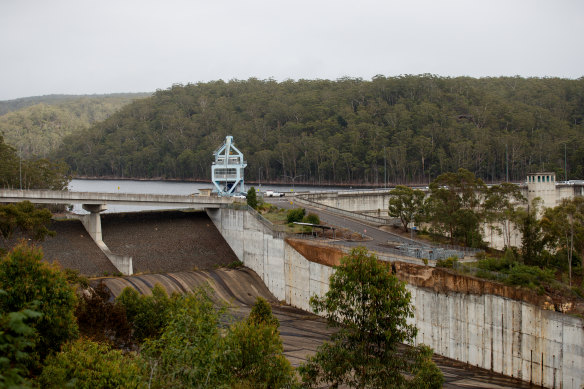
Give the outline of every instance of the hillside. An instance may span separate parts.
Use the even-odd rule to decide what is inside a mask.
[[[104,120],[124,106],[137,99],[146,97],[150,95],[145,93],[123,94],[81,96],[65,95],[55,95],[26,98],[0,102],[0,132],[4,137],[5,141],[19,151],[24,158],[39,157],[45,157],[59,146],[65,136],[90,127],[96,123]]]
[[[359,79],[280,81],[271,80],[223,81],[174,86],[167,90],[159,90],[150,98],[135,101],[104,121],[69,137],[54,156],[65,158],[77,175],[152,178],[209,179],[213,150],[221,145],[226,135],[233,135],[236,144],[248,161],[247,180],[287,181],[287,177],[301,176],[296,182],[382,185],[386,180],[390,183],[426,182],[444,172],[465,168],[487,181],[498,181],[506,178],[508,169],[509,180],[524,180],[526,173],[539,170],[554,171],[563,178],[566,158],[569,178],[584,178],[584,79],[531,78],[509,77],[476,79],[466,77],[450,78],[423,75],[385,78],[380,75],[369,82]]]

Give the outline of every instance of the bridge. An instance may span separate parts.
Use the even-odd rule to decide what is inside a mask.
[[[228,205],[236,201],[231,197],[217,197],[194,195],[143,194],[117,193],[78,192],[43,190],[26,190],[0,189],[0,203],[9,203],[27,201],[37,204],[81,204],[84,210],[88,211],[88,215],[80,215],[72,216],[79,218],[88,233],[100,249],[120,272],[125,275],[133,275],[132,257],[114,254],[103,241],[100,213],[106,210],[108,205],[156,206],[180,207],[190,209],[213,209]]]

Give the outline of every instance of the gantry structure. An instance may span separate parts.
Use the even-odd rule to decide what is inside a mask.
[[[212,154],[215,159],[212,165],[212,181],[219,196],[232,196],[245,194],[244,177],[244,169],[247,165],[243,155],[233,144],[233,136],[226,136],[224,144]]]

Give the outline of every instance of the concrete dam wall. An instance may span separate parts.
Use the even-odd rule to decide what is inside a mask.
[[[522,295],[517,289],[485,281],[447,273],[443,270],[407,264],[394,263],[397,276],[407,282],[415,309],[415,316],[411,321],[420,329],[415,343],[427,343],[438,354],[476,366],[550,388],[580,389],[584,383],[584,323],[582,319],[546,309],[545,300],[535,296]],[[322,295],[328,291],[328,279],[343,253],[339,249],[315,247],[303,241],[286,240],[247,211],[232,209],[208,210],[209,216],[239,259],[258,274],[275,297],[295,307],[309,310],[309,299],[313,294]]]

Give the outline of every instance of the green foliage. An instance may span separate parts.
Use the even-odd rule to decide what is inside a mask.
[[[283,354],[283,345],[275,326],[267,323],[258,323],[253,320],[237,322],[231,326],[228,334],[225,339],[225,368],[230,378],[229,382],[231,386],[236,385],[253,388],[289,388],[297,384],[293,368]]]
[[[412,221],[420,219],[424,211],[423,206],[425,194],[420,190],[415,190],[406,186],[398,185],[396,188],[390,191],[390,196],[388,214],[392,217],[400,218],[405,232],[408,232],[408,224]]]
[[[454,257],[449,257],[443,260],[439,258],[436,262],[436,267],[451,268],[455,268],[458,263],[458,259],[455,255]]]
[[[52,161],[45,159],[39,159],[21,160],[13,147],[5,144],[2,135],[0,135],[0,167],[0,186],[6,188],[41,189],[62,190],[66,188],[70,179],[68,173],[69,167],[62,161]]]
[[[331,337],[331,342],[323,344],[313,356],[299,370],[305,384],[311,387],[319,387],[325,384],[335,387],[343,383],[351,387],[368,387],[381,388],[406,387],[409,383],[403,373],[411,374],[421,368],[419,361],[428,360],[419,356],[427,349],[413,348],[401,353],[396,350],[399,343],[412,343],[417,333],[415,326],[407,324],[407,319],[413,317],[413,310],[410,301],[411,297],[404,284],[392,274],[389,264],[380,262],[374,255],[370,255],[365,248],[357,248],[352,250],[351,254],[341,259],[341,265],[337,267],[330,279],[330,289],[323,298],[311,297],[310,304],[313,310],[324,315],[329,325],[338,329]]]
[[[265,299],[261,297],[257,297],[256,302],[253,306],[247,321],[251,324],[260,325],[260,324],[272,326],[277,329],[279,326],[279,321],[272,313],[271,306]]]
[[[239,268],[244,266],[243,262],[239,261],[240,260],[236,260],[226,265],[227,268],[234,269]]]
[[[217,311],[207,294],[200,290],[192,294],[181,298],[169,318],[169,322],[159,338],[150,339],[143,345],[142,353],[149,362],[153,387],[171,387],[175,388],[198,387],[224,387],[229,380],[229,375],[221,362],[225,357],[223,348],[221,347],[222,339],[219,329],[219,318],[224,309]]]
[[[0,234],[5,241],[9,240],[15,231],[19,231],[25,236],[36,241],[42,241],[47,236],[54,236],[56,232],[50,231],[47,227],[51,221],[52,216],[51,212],[44,208],[38,208],[28,201],[9,204],[0,204]]]
[[[425,345],[419,345],[419,352],[416,356],[416,365],[413,371],[413,380],[407,384],[408,388],[417,389],[437,389],[442,388],[444,381],[444,377],[442,373],[435,363],[432,360],[433,350],[429,347]]]
[[[521,255],[524,263],[530,265],[543,265],[542,260],[542,255],[546,242],[545,242],[542,230],[542,224],[537,221],[538,205],[538,201],[534,201],[526,210],[518,210],[518,215],[517,217],[519,229],[522,235]]]
[[[584,256],[584,198],[580,197],[576,197],[572,199],[565,199],[556,207],[546,209],[540,223],[545,235],[544,241],[551,247],[552,251],[563,250],[567,254],[566,259],[570,287],[572,284],[572,267],[574,264],[574,251],[577,250]]]
[[[142,342],[149,338],[153,339],[159,337],[165,327],[169,322],[171,313],[177,298],[173,297],[169,297],[163,287],[157,283],[152,290],[152,296],[140,295],[136,290],[130,287],[126,287],[118,297],[115,302],[125,308],[127,318],[134,328],[133,337],[137,342]]]
[[[4,133],[7,142],[20,151],[23,158],[44,157],[61,145],[64,137],[87,128],[96,122],[104,120],[116,111],[136,98],[146,97],[148,94],[118,94],[116,95],[90,96],[57,96],[57,95],[27,98],[0,102],[0,133]]]
[[[287,222],[290,223],[297,222],[301,222],[303,219],[305,215],[305,209],[303,208],[296,208],[289,210],[287,213]]]
[[[226,307],[217,308],[204,290],[197,290],[193,294],[177,297],[167,324],[159,338],[146,340],[141,354],[147,359],[151,379],[148,385],[155,388],[169,387],[178,388],[224,388],[233,387],[276,388],[291,387],[296,383],[293,369],[283,355],[282,344],[268,304],[260,300],[255,304],[252,317],[232,325],[226,329],[221,330],[221,322],[225,321]]]
[[[320,224],[320,219],[318,215],[314,213],[308,213],[302,220],[303,222],[318,225]]]
[[[0,287],[7,293],[0,295],[0,313],[15,312],[29,308],[34,304],[39,304],[35,309],[43,315],[31,325],[38,332],[38,338],[35,346],[31,351],[44,359],[49,353],[58,351],[63,343],[77,337],[78,329],[74,314],[74,310],[77,303],[75,292],[67,282],[65,275],[53,265],[42,262],[43,255],[41,250],[21,243],[14,248],[0,260]]]
[[[524,179],[526,174],[543,168],[563,173],[564,144],[568,144],[567,161],[571,175],[577,178],[584,176],[584,139],[581,135],[584,110],[581,100],[584,80],[578,79],[500,77],[475,79],[467,77],[454,78],[421,75],[389,77],[377,76],[370,81],[358,79],[283,81],[249,79],[178,85],[157,92],[150,98],[135,101],[103,121],[68,137],[56,154],[64,158],[78,175],[130,177],[161,177],[210,179],[209,160],[225,135],[232,135],[251,166],[246,173],[246,179],[268,181],[283,180],[282,175],[303,176],[305,182],[382,183],[386,177],[391,183],[424,182],[445,172],[465,168],[486,181],[501,181],[506,176],[504,159],[506,145],[509,150],[509,180],[516,181]]]
[[[520,264],[515,264],[506,272],[508,275],[504,282],[509,285],[520,286],[527,287],[531,289],[535,289],[542,288],[543,285],[553,283],[555,272],[551,269],[542,269],[536,266],[531,266]]]
[[[258,201],[256,191],[254,187],[252,187],[248,190],[246,198],[247,204],[247,205],[254,209],[257,209],[258,205]]]
[[[447,234],[453,243],[455,239],[463,241],[468,247],[482,247],[482,237],[480,232],[481,214],[481,195],[486,188],[482,180],[476,178],[472,172],[461,168],[455,173],[443,173],[430,183],[430,195],[426,202],[427,218],[434,230],[442,234]]]
[[[28,374],[28,367],[33,362],[29,353],[30,349],[34,347],[37,333],[27,322],[33,321],[41,317],[41,313],[30,309],[24,309],[17,312],[1,313],[0,316],[0,388],[24,388],[29,386],[25,379]],[[0,295],[7,293],[0,289]]]
[[[82,389],[113,388],[147,388],[144,364],[138,356],[132,353],[124,353],[119,350],[111,349],[108,345],[82,339],[65,344],[62,351],[47,358],[42,374],[38,378],[38,384],[43,388],[63,388],[70,387]]]

